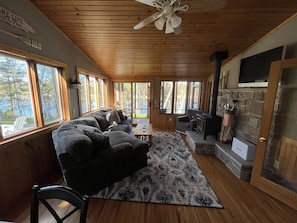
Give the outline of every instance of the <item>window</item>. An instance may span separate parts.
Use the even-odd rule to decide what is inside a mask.
[[[0,54],[0,122],[1,126],[0,137],[1,140],[15,136],[32,130],[38,128],[44,127],[50,124],[59,122],[63,119],[62,102],[61,104],[60,79],[62,69],[54,66],[41,64],[34,61],[11,56],[4,54]]]
[[[150,106],[149,102],[150,96],[150,82],[117,82],[119,83],[114,83],[114,96],[115,108],[121,109],[127,117],[132,118],[142,119],[146,119],[149,118]]]
[[[187,108],[199,109],[199,105],[201,92],[201,82],[174,81],[161,81],[160,100],[160,113],[165,114],[185,114]]]
[[[37,64],[37,71],[41,102],[42,106],[42,112],[44,120],[44,124],[47,124],[59,121],[63,120],[62,119],[62,115],[61,98],[59,90],[59,73],[57,68],[45,65],[39,64]]]
[[[81,111],[82,113],[86,113],[88,111],[88,107],[87,90],[87,77],[85,75],[81,74],[79,74],[79,80],[81,84],[80,91],[80,103]]]
[[[79,92],[80,104],[81,113],[83,114],[89,112],[94,111],[105,106],[106,85],[104,80],[99,78],[94,75],[91,75],[84,71],[78,70],[79,74],[78,74],[81,85]]]
[[[189,99],[188,103],[188,107],[192,109],[196,109],[199,110],[200,108],[201,93],[201,89],[202,83],[200,82],[190,82],[189,85],[189,95],[188,99]]]
[[[174,82],[172,81],[161,81],[161,86],[160,103],[160,113],[171,114],[172,112],[173,93],[173,89]]]
[[[174,110],[173,113],[176,114],[184,114],[186,109],[186,104],[187,88],[187,84],[189,84],[185,81],[177,81],[179,82],[175,82],[174,106]]]
[[[97,109],[98,108],[97,104],[98,106],[98,100],[97,83],[96,78],[92,77],[89,77],[89,85],[90,99],[90,103],[91,109],[92,111]]]

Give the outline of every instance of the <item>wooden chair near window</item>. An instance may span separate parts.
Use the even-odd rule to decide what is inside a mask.
[[[20,131],[23,130],[26,123],[26,116],[20,116],[16,118],[14,122],[13,128],[11,127],[8,129],[4,128],[4,134],[12,134]]]
[[[80,214],[79,223],[84,223],[86,222],[88,206],[89,198],[88,196],[83,196],[79,193],[71,188],[58,185],[39,187],[38,185],[34,185],[32,189],[33,190],[31,206],[31,223],[38,223],[39,211],[39,201],[41,201],[47,209],[57,221],[57,223],[61,223],[70,216],[77,211],[80,210]],[[67,213],[63,218],[58,215],[58,208],[54,209],[53,206],[48,201],[52,199],[56,199],[67,202],[74,207],[73,209]]]

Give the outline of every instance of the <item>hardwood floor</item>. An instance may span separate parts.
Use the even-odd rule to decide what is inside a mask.
[[[90,199],[87,223],[187,223],[208,222],[222,223],[227,222],[246,223],[255,222],[264,223],[268,222],[283,223],[290,223],[296,222],[297,216],[297,211],[289,207],[278,201],[254,187],[246,181],[238,180],[226,166],[213,155],[202,155],[192,154],[224,207],[223,209],[181,206],[131,202],[114,201],[110,200]],[[2,219],[22,223],[29,222],[30,208],[30,194],[20,201],[20,203]],[[40,211],[41,218],[40,222],[53,222],[46,211],[41,206]],[[53,201],[60,206],[61,214],[67,210],[70,206]],[[66,222],[75,222],[73,218]]]

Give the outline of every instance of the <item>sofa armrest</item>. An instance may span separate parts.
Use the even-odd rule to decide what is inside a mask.
[[[185,116],[177,116],[176,119],[177,122],[189,122],[190,121],[187,115],[183,115]]]
[[[128,175],[132,172],[133,168],[133,146],[129,143],[122,143],[100,151],[96,151],[91,159],[75,167],[64,172],[67,185],[78,191],[83,194],[91,195],[119,180]]]

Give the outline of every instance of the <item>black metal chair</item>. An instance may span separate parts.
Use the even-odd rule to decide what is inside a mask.
[[[79,223],[85,223],[86,221],[88,207],[89,197],[87,196],[83,196],[79,193],[71,188],[58,185],[47,186],[41,187],[38,185],[34,185],[32,189],[33,191],[31,205],[31,223],[38,223],[39,209],[39,202],[40,200],[53,216],[56,219],[57,223],[63,223],[63,221],[74,213],[78,210],[80,210],[80,216]],[[74,206],[74,209],[69,212],[62,218],[58,215],[56,210],[50,205],[48,201],[50,199],[57,199],[65,201],[69,203]]]

